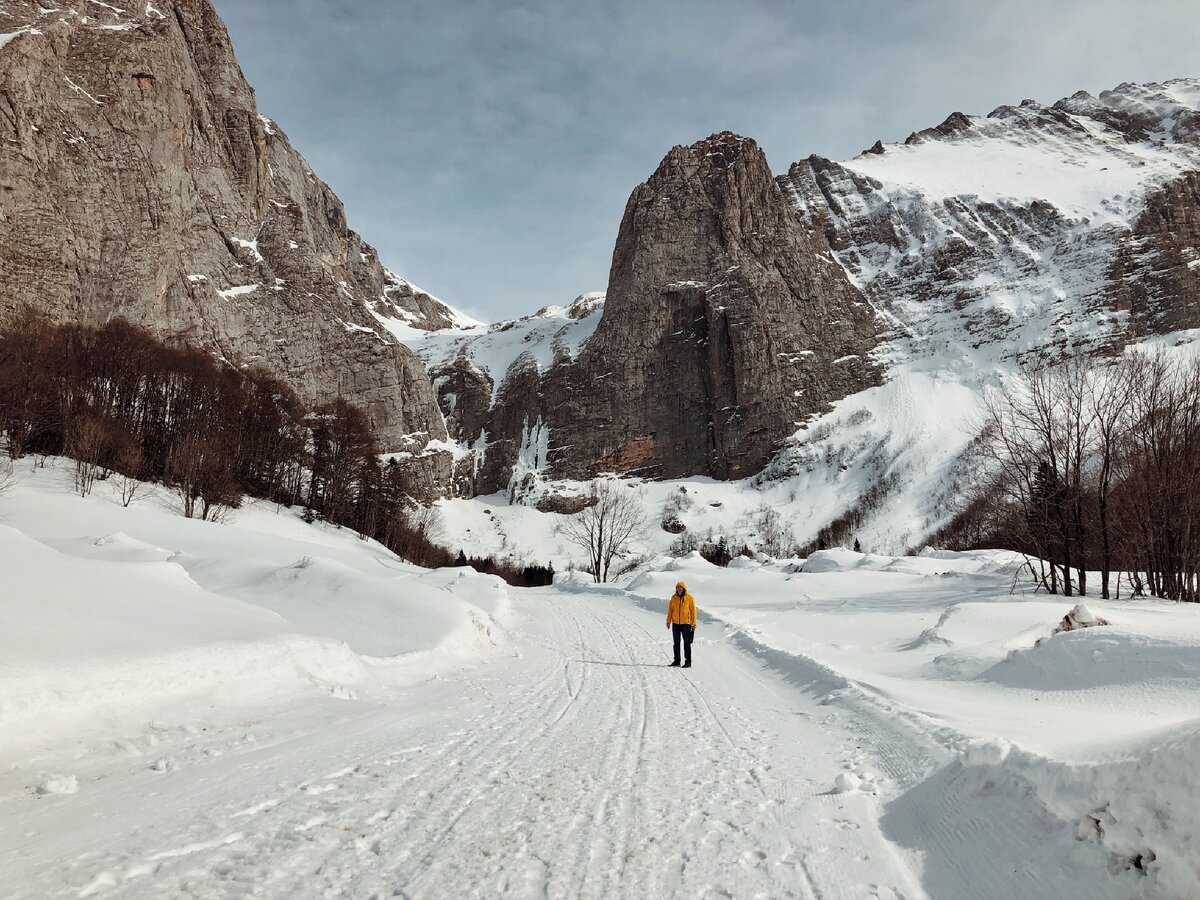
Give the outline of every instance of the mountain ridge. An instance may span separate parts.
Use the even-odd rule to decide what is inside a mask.
[[[758,484],[822,471],[826,519],[878,493],[923,507],[902,534],[925,534],[947,499],[926,483],[919,497],[900,470],[917,464],[948,474],[958,451],[920,391],[952,388],[957,412],[1023,357],[1117,351],[1131,342],[1200,327],[1200,80],[1184,78],[996,108],[985,117],[953,112],[938,124],[838,163],[811,155],[776,176],[752,139],[726,132],[671,149],[651,176],[632,191],[615,245],[607,290],[512,321],[484,326],[383,267],[375,251],[348,227],[341,203],[258,107],[209,0],[106,4],[76,0],[49,11],[27,0],[6,0],[0,7],[0,129],[8,129],[0,187],[0,315],[31,301],[58,319],[96,322],[121,314],[167,338],[201,347],[236,366],[262,365],[292,383],[309,404],[347,395],[364,407],[385,445],[411,470],[413,491],[424,499],[506,491],[510,499],[541,502],[550,486],[610,472],[664,479],[701,475]],[[889,403],[912,410],[917,429],[895,421],[880,433]],[[856,483],[833,490],[842,474],[855,471]]]
[[[884,367],[883,384],[834,402],[835,409],[801,423],[749,484],[805,484],[820,512],[797,514],[802,540],[849,513],[873,545],[903,552],[952,516],[954,487],[968,476],[958,457],[974,435],[971,424],[984,386],[1007,377],[1023,358],[1052,358],[1079,350],[1112,354],[1128,344],[1200,326],[1200,204],[1195,173],[1200,169],[1200,79],[1175,79],[1158,84],[1122,86],[1097,97],[1082,91],[1048,106],[1031,101],[998,107],[988,116],[951,115],[938,126],[912,133],[906,141],[877,145],[841,164],[812,155],[775,179],[813,231],[824,233],[831,255],[887,326],[872,357]],[[540,502],[545,493],[516,487],[547,478],[543,491],[572,491],[545,462],[518,467],[508,485],[510,497]],[[454,342],[455,366],[474,367],[473,337],[464,334]],[[494,344],[513,326],[496,325],[490,330],[491,360],[498,360]],[[588,339],[577,335],[572,356],[588,353]],[[894,516],[863,511],[882,504],[895,508]],[[413,344],[431,362],[438,356],[418,341]],[[540,439],[553,448],[554,429]],[[507,371],[489,375],[498,385]]]

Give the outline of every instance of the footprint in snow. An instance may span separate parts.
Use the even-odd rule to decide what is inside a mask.
[[[339,789],[339,785],[330,783],[316,785],[309,785],[303,788],[304,793],[315,796]]]
[[[741,856],[741,864],[749,868],[756,868],[762,866],[766,858],[766,854],[760,850],[751,850],[744,852]]]
[[[79,788],[77,777],[73,775],[47,775],[35,786],[34,793],[38,796],[57,796],[74,794],[78,792]]]
[[[311,818],[303,824],[299,824],[295,826],[295,830],[299,832],[305,832],[326,822],[328,817],[322,816],[316,816]]]
[[[253,816],[273,808],[280,803],[280,799],[270,799],[232,814],[234,818],[246,817]]]
[[[95,878],[81,889],[77,895],[81,898],[87,898],[106,890],[117,887],[119,883],[117,875],[110,871],[104,871],[95,876]]]

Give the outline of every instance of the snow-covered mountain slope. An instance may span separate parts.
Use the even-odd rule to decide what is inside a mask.
[[[971,368],[1030,352],[1125,342],[1128,309],[1115,308],[1109,278],[1124,243],[1137,240],[1136,221],[1154,195],[1200,165],[1200,79],[1181,79],[1161,84],[1124,84],[1095,98],[1083,91],[1047,107],[1029,99],[1016,107],[1002,106],[983,118],[954,113],[939,126],[913,134],[903,144],[878,144],[844,164],[813,157],[793,165],[784,180],[814,226],[825,229],[840,263],[893,326],[885,353],[888,361],[943,369],[964,359]]]
[[[366,301],[367,308],[387,329],[405,337],[405,343],[419,342],[419,334],[443,329],[466,330],[481,327],[481,323],[397,275],[389,269],[383,269],[383,289],[379,299]]]
[[[1029,100],[979,118],[955,113],[938,127],[913,134],[902,144],[879,144],[845,164],[812,157],[793,166],[784,180],[814,226],[824,228],[838,260],[892,328],[878,354],[889,366],[887,385],[847,399],[812,429],[800,431],[765,475],[847,487],[827,516],[859,511],[864,542],[896,551],[916,545],[948,519],[964,478],[957,458],[979,428],[979,397],[984,385],[1001,382],[1021,358],[1052,358],[1067,350],[1115,349],[1154,334],[1168,335],[1167,345],[1191,343],[1200,319],[1195,313],[1195,231],[1147,213],[1163,204],[1187,223],[1200,217],[1194,198],[1177,187],[1200,167],[1200,79],[1182,79],[1160,84],[1124,85],[1095,97],[1081,92],[1047,107]],[[865,492],[844,482],[849,473]],[[821,465],[832,453],[839,467]]]
[[[581,346],[593,333],[603,310],[604,293],[584,293],[565,306],[548,306],[529,316],[488,325],[476,321],[438,301],[453,321],[450,325],[430,328],[408,316],[390,317],[381,304],[374,307],[381,325],[419,354],[430,371],[448,420],[454,419],[458,397],[442,390],[447,383],[438,376],[460,358],[468,361],[490,384],[489,404],[493,401],[506,375],[519,359],[530,362],[540,371],[548,370],[556,361],[574,358]],[[479,434],[462,433],[461,429],[451,432],[461,439],[474,440]]]

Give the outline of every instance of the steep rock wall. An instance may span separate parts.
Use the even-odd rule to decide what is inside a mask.
[[[208,0],[115,0],[110,5],[70,0],[48,11],[27,0],[6,0],[0,7],[0,145],[0,316],[28,303],[58,319],[95,323],[119,314],[169,339],[206,349],[236,366],[260,365],[289,381],[310,405],[344,395],[365,409],[386,450],[409,451],[420,491],[437,494],[448,488],[449,454],[421,454],[426,441],[447,434],[422,362],[380,327],[365,305],[382,299],[415,318],[429,318],[424,296],[384,270],[375,251],[347,226],[343,205],[291,146],[282,130],[260,114],[234,55],[227,32]]]

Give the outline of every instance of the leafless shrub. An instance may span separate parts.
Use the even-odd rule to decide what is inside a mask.
[[[70,419],[67,434],[66,451],[75,461],[75,490],[83,497],[87,497],[91,492],[106,455],[109,439],[107,426],[103,419],[97,415],[85,412]]]
[[[122,446],[116,455],[114,468],[119,474],[117,480],[117,489],[123,507],[129,507],[145,484],[141,479],[145,470],[145,457],[141,448],[135,441],[129,441]]]
[[[6,456],[0,456],[0,495],[4,494],[12,485],[14,470],[14,465],[11,459]]]
[[[192,436],[180,440],[168,458],[167,475],[172,481],[181,502],[183,516],[190,518],[197,517],[207,521],[222,521],[230,509],[240,505],[240,492],[230,470],[228,458],[211,438]]]

